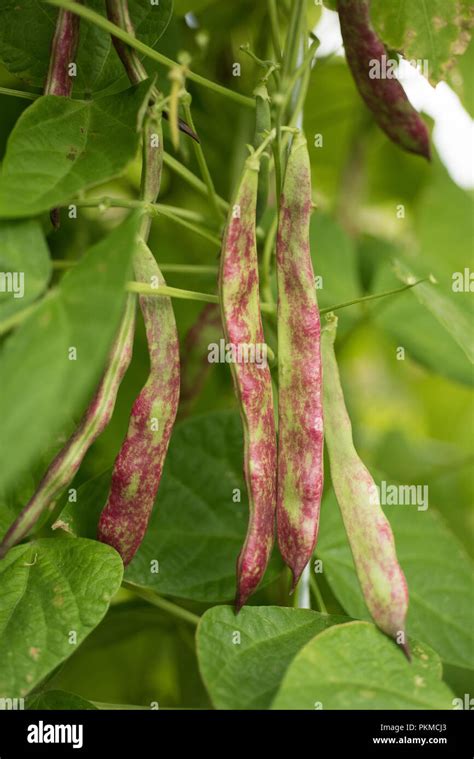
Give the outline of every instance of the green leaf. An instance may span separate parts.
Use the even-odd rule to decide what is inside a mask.
[[[472,317],[470,320],[468,312],[463,310],[453,297],[444,294],[442,290],[430,282],[422,282],[414,288],[414,295],[436,318],[451,335],[455,341],[463,351],[470,362],[474,364],[474,347],[472,341]],[[416,280],[415,274],[399,260],[396,271],[401,281],[408,284]]]
[[[0,491],[15,483],[22,473],[36,462],[42,453],[71,422],[71,418],[77,418],[91,398],[119,323],[125,296],[125,283],[128,277],[138,226],[138,217],[134,215],[92,248],[22,324],[4,343],[0,356],[0,374],[2,378],[2,391],[0,395],[0,417],[2,421],[0,437],[0,454],[2,462],[0,477]],[[76,348],[76,360],[70,360],[70,348]]]
[[[0,273],[12,275],[12,280],[6,283],[5,291],[0,290],[0,319],[4,319],[15,312],[24,308],[38,297],[46,289],[51,273],[51,265],[49,251],[40,224],[32,220],[18,222],[0,221]]]
[[[181,707],[210,709],[210,703],[200,677],[195,652],[195,631],[190,625],[148,604],[142,604],[117,598],[104,619],[75,653],[54,676],[54,687],[77,693],[93,701],[99,709],[155,709],[157,701],[160,709]]]
[[[317,291],[319,308],[328,308],[340,303],[360,297],[361,293],[356,249],[351,239],[344,231],[334,218],[322,212],[317,212],[312,216],[310,231],[310,241],[313,266],[316,277],[320,276],[322,280],[322,288]],[[346,317],[341,323],[342,328],[341,333],[353,324],[357,316],[356,306],[345,312]]]
[[[407,622],[408,634],[431,645],[444,661],[458,666],[474,668],[474,599],[473,566],[456,539],[433,510],[422,511],[411,505],[385,506],[385,512],[390,521],[394,533],[398,557],[407,580],[410,601]],[[332,490],[323,501],[321,521],[322,526],[317,549],[318,556],[323,562],[325,577],[342,606],[352,618],[370,619],[357,579],[351,553],[334,494]]]
[[[472,14],[469,0],[447,3],[443,0],[399,0],[388,3],[384,0],[373,0],[371,7],[371,16],[375,26],[386,45],[390,48],[401,52],[406,59],[429,63],[429,78],[433,85],[445,78],[456,57],[462,54],[469,43]]]
[[[471,38],[470,43],[466,51],[458,61],[456,67],[450,71],[450,84],[459,96],[464,107],[473,118],[474,116],[474,77],[471,75],[474,68],[474,39]]]
[[[307,710],[323,709],[348,710],[370,710],[451,709],[453,694],[441,680],[441,668],[439,660],[434,651],[419,643],[412,643],[412,663],[407,661],[401,649],[373,625],[363,622],[350,622],[329,629],[316,636],[298,653],[288,669],[280,689],[272,705],[272,709]]]
[[[417,361],[432,371],[471,386],[474,381],[474,375],[472,367],[466,356],[465,348],[469,350],[468,340],[471,330],[466,329],[466,316],[442,291],[439,285],[434,285],[427,282],[416,286],[411,291],[373,303],[372,310],[374,322],[395,339],[397,346],[402,346]],[[395,289],[399,284],[391,266],[386,265],[379,268],[373,283],[373,292]],[[404,268],[405,275],[400,278],[405,282],[412,273],[400,263],[398,267],[399,275]],[[453,331],[458,333],[460,339],[453,341]]]
[[[126,580],[161,593],[204,602],[229,601],[235,595],[235,564],[246,534],[248,519],[248,503],[242,471],[243,461],[243,444],[240,418],[234,413],[216,412],[196,417],[178,425],[173,433],[155,506],[145,538],[136,556],[126,571]],[[98,518],[107,498],[111,473],[106,473],[78,489],[77,503],[69,504],[62,512],[56,525],[70,531],[95,537]],[[266,585],[277,577],[282,568],[281,560],[275,551],[262,585]],[[233,502],[237,490],[241,495],[241,502]],[[160,569],[156,573],[156,561]]]
[[[364,113],[364,107],[359,97],[352,77],[344,60],[336,59],[334,61],[317,63],[312,70],[304,112],[304,129],[308,137],[308,146],[310,155],[313,179],[319,192],[331,198],[337,194],[342,178],[341,174],[351,153],[353,136],[360,113]],[[322,136],[322,146],[315,146],[315,138],[318,134]]]
[[[0,217],[21,217],[34,215],[65,204],[81,191],[118,175],[135,156],[139,142],[139,114],[150,84],[146,81],[119,94],[107,96],[94,101],[76,101],[50,95],[39,98],[21,115],[10,136],[0,178]]]
[[[215,707],[219,709],[268,709],[288,666],[300,649],[316,635],[330,626],[343,622],[346,618],[319,614],[314,611],[273,606],[245,607],[236,615],[232,607],[220,606],[208,610],[202,617],[197,630],[197,653],[202,677]]]
[[[42,88],[48,71],[51,42],[53,37],[58,9],[37,0],[6,0],[0,10],[0,59],[8,70],[31,84]],[[74,83],[74,96],[105,89],[123,75],[123,67],[114,49],[110,35],[90,24],[81,20],[79,46],[76,60],[77,66],[77,77]],[[137,36],[144,43],[154,47],[166,29],[171,18],[173,0],[160,0],[159,4],[151,4],[149,0],[129,0],[130,13]],[[88,7],[105,16],[104,0],[88,0]]]
[[[75,694],[66,692],[61,690],[52,690],[42,693],[36,694],[27,700],[27,709],[30,710],[91,710],[97,710],[96,706],[90,702]]]
[[[113,549],[100,543],[81,539],[67,539],[43,539],[15,547],[0,563],[0,571],[3,599],[0,614],[0,695],[4,697],[23,697],[60,663],[69,657],[104,616],[111,600],[121,584],[123,566],[119,556]],[[77,637],[77,643],[71,643],[73,631]]]

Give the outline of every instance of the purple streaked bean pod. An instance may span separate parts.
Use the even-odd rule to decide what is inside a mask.
[[[289,156],[280,204],[280,215],[277,239],[278,325],[278,459],[277,492],[277,533],[280,552],[293,574],[293,590],[314,550],[318,533],[320,506],[323,484],[323,431],[320,321],[310,249],[309,228],[312,209],[310,165],[306,138],[299,132],[294,138]]]
[[[381,64],[387,58],[387,52],[383,43],[374,30],[370,17],[370,0],[338,0],[338,10],[347,61],[360,94],[373,114],[376,121],[389,138],[403,149],[423,156],[430,161],[430,140],[428,130],[425,123],[410,103],[402,86],[396,78],[371,76],[375,64]]]
[[[325,432],[332,482],[350,545],[357,574],[368,609],[376,625],[400,644],[409,659],[409,650],[405,632],[405,623],[408,606],[408,592],[405,578],[397,558],[393,534],[390,525],[381,508],[377,489],[371,475],[359,457],[353,443],[351,423],[346,408],[334,348],[337,325],[337,317],[330,315],[322,332],[322,351],[323,355]]]
[[[48,73],[46,79],[44,90],[44,95],[54,95],[70,98],[74,81],[69,72],[69,65],[74,61],[79,40],[80,18],[72,12],[60,9],[57,18],[55,32],[52,40]],[[50,211],[51,223],[56,230],[60,225],[60,208],[55,208]]]
[[[136,84],[146,79],[148,74],[136,51],[117,37],[112,36],[112,41],[131,83]],[[106,0],[106,9],[108,18],[111,22],[120,27],[135,37],[135,31],[128,7],[128,0]],[[199,138],[183,119],[178,118],[178,126],[181,131],[189,136],[198,143]],[[158,89],[154,86],[152,95],[154,100],[160,99],[160,94]],[[168,119],[167,111],[163,111],[163,118]]]
[[[61,8],[58,14],[55,31],[52,42],[48,72],[44,88],[44,94],[70,97],[74,81],[69,72],[69,65],[74,62],[79,39],[80,18],[75,14]]]
[[[119,387],[132,358],[135,318],[135,295],[128,295],[126,302],[125,309],[119,329],[108,358],[107,364],[96,392],[80,424],[72,436],[53,461],[41,481],[36,491],[7,532],[0,545],[0,559],[14,545],[24,538],[37,522],[43,513],[52,508],[57,499],[72,480],[79,468],[85,455],[92,444],[99,436],[108,424],[112,416]]]
[[[244,434],[244,472],[248,493],[250,514],[247,535],[237,561],[237,580],[236,609],[240,609],[255,590],[263,576],[269,560],[274,540],[274,522],[276,502],[276,436],[270,371],[267,364],[235,361],[231,365],[234,387],[239,402]],[[254,155],[247,160],[229,215],[221,255],[219,286],[222,321],[226,341],[238,350],[239,346],[255,346],[265,344],[260,310],[258,265],[256,239],[256,210],[259,163]]]
[[[114,547],[120,554],[125,565],[132,560],[144,537],[157,493],[179,402],[180,378],[179,343],[171,298],[164,296],[140,296],[139,300],[146,331],[150,363],[149,377],[132,407],[127,434],[115,461],[108,500],[101,514],[98,527],[98,539]],[[143,138],[143,160],[141,198],[146,202],[155,202],[159,190],[163,155],[161,116],[152,109],[146,121]],[[135,279],[154,287],[164,285],[165,281],[151,252],[142,239],[134,256]],[[141,231],[142,238],[148,238],[149,219],[145,217]]]

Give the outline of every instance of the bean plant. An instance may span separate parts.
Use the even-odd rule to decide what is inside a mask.
[[[471,196],[439,153],[430,115],[418,112],[400,81],[401,59],[410,60],[412,75],[444,88],[472,115],[472,17],[466,3],[444,3],[427,9],[393,0],[2,0],[0,4],[0,419],[0,701],[6,708],[51,709],[446,710],[472,708],[473,632],[472,511],[472,220]]]

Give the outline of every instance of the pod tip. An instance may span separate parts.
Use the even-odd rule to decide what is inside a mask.
[[[411,651],[407,640],[404,642],[399,644],[409,663],[411,663],[412,660]]]

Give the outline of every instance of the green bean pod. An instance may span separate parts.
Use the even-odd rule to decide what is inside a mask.
[[[130,294],[127,298],[124,314],[116,337],[109,355],[106,367],[97,390],[79,426],[52,462],[31,499],[23,509],[4,537],[0,546],[0,559],[4,556],[9,549],[25,537],[38,521],[42,514],[53,507],[54,503],[75,476],[87,451],[107,426],[112,416],[119,387],[131,360],[133,348],[135,317],[135,296]]]
[[[301,132],[294,137],[290,152],[281,197],[277,244],[278,322],[278,455],[277,532],[280,551],[285,561],[292,571],[294,588],[304,568],[311,558],[317,539],[323,480],[323,428],[320,320],[310,248],[309,231],[312,208],[310,163],[306,139]]]
[[[247,535],[237,561],[237,583],[236,606],[238,611],[256,589],[263,576],[269,560],[274,540],[274,522],[276,502],[276,438],[271,377],[267,362],[245,362],[237,359],[231,365],[234,387],[239,403],[244,433],[244,472],[248,493],[250,514]],[[260,309],[258,268],[255,224],[259,161],[252,155],[247,161],[228,219],[221,256],[219,286],[222,320],[225,337],[236,353],[246,345],[255,349],[265,347]]]
[[[334,348],[337,325],[337,318],[331,314],[322,333],[325,429],[332,481],[351,548],[357,574],[366,603],[373,620],[380,629],[399,643],[409,658],[409,650],[405,632],[405,623],[408,606],[408,592],[405,578],[397,558],[393,534],[390,525],[381,508],[377,489],[373,479],[354,448],[351,424],[345,405]]]

